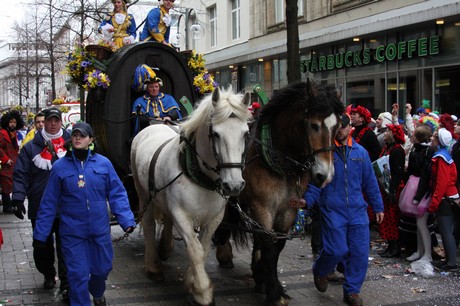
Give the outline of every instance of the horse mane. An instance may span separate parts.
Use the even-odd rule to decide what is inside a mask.
[[[291,107],[304,109],[310,113],[318,115],[327,115],[331,113],[341,114],[344,110],[344,105],[340,99],[340,93],[334,85],[318,85],[313,82],[308,81],[306,82],[294,82],[274,93],[269,102],[261,110],[261,119],[263,124],[271,121],[284,110]]]
[[[211,125],[211,118],[216,123],[220,123],[233,115],[243,121],[247,121],[251,118],[251,114],[247,108],[242,102],[243,94],[234,94],[231,85],[227,90],[221,89],[220,92],[220,101],[213,106],[212,93],[206,95],[200,100],[192,113],[185,122],[181,123],[181,131],[185,137],[191,140],[189,137],[202,125]]]

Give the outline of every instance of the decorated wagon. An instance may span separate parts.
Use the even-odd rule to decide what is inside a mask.
[[[111,84],[107,89],[99,87],[89,89],[86,104],[86,120],[93,128],[95,135],[95,141],[100,153],[108,157],[112,162],[118,174],[124,183],[130,197],[131,206],[134,212],[138,211],[136,193],[132,184],[129,156],[131,142],[133,135],[133,115],[131,110],[134,101],[144,93],[132,90],[133,76],[137,66],[144,64],[155,69],[156,75],[163,80],[164,85],[161,91],[174,97],[179,102],[182,114],[187,114],[197,97],[194,89],[192,72],[187,64],[187,55],[179,52],[170,47],[153,42],[143,42],[126,46],[110,56],[107,60],[103,61],[106,66],[105,73],[109,76]]]

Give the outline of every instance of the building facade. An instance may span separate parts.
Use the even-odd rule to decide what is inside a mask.
[[[309,78],[321,83],[331,83],[341,88],[343,101],[347,104],[359,104],[367,107],[375,114],[390,110],[393,103],[410,103],[417,109],[423,100],[430,100],[432,110],[460,114],[460,80],[455,77],[460,65],[460,2],[452,0],[406,1],[386,0],[298,0],[298,13],[302,80]],[[221,85],[231,84],[238,90],[250,91],[255,84],[261,84],[269,95],[287,84],[286,69],[286,49],[285,0],[253,0],[249,1],[229,0],[188,1],[183,0],[180,5],[198,7],[198,19],[204,23],[206,31],[205,38],[195,41],[197,51],[205,53],[207,67]]]

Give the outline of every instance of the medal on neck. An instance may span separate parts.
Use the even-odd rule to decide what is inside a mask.
[[[83,188],[85,185],[84,176],[81,174],[80,173],[78,182],[77,184],[79,188]]]

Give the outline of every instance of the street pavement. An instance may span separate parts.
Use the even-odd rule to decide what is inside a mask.
[[[186,305],[187,296],[183,288],[183,276],[187,266],[184,243],[176,234],[175,248],[172,256],[165,263],[166,270],[164,283],[156,283],[147,278],[143,268],[144,241],[142,233],[138,229],[127,239],[114,243],[114,251],[115,255],[113,269],[107,282],[106,297],[109,305]],[[434,277],[426,278],[410,273],[410,264],[402,259],[381,259],[375,252],[382,247],[377,234],[373,229],[368,273],[361,294],[365,305],[460,305],[460,273],[435,273]],[[42,289],[43,277],[35,268],[32,253],[32,234],[30,220],[18,220],[14,215],[0,213],[0,227],[3,232],[4,244],[0,252],[1,269],[0,278],[0,305],[63,305],[57,285],[53,290]],[[308,236],[306,240],[296,239],[288,241],[280,257],[278,268],[280,280],[285,287],[288,295],[292,298],[289,305],[346,305],[342,300],[342,288],[340,283],[330,283],[326,293],[320,293],[315,289],[311,267],[313,260]],[[250,249],[234,249],[234,269],[220,269],[215,258],[215,249],[212,248],[207,261],[207,270],[213,282],[216,305],[263,305],[264,295],[253,292],[254,283],[250,269]],[[123,235],[122,230],[117,225],[112,227],[112,235],[114,239]]]

